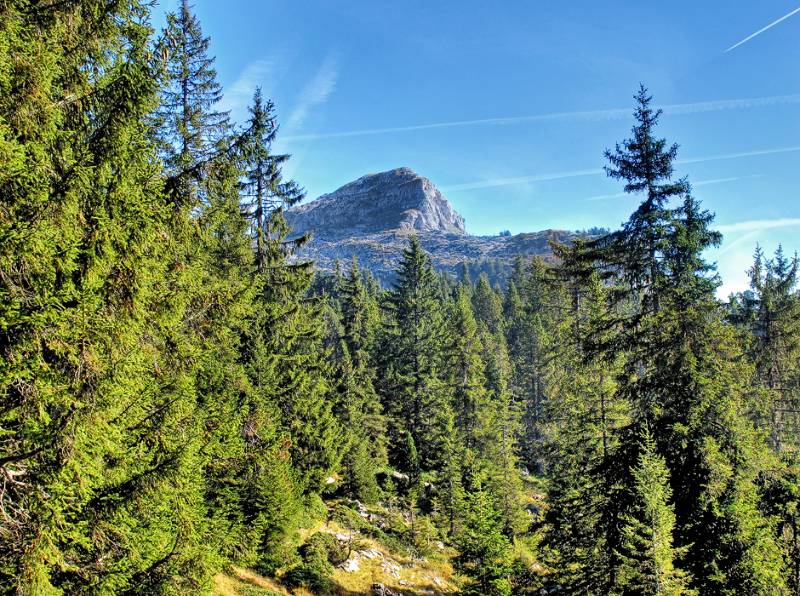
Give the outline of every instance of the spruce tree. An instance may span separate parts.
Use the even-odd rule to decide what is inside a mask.
[[[625,554],[621,572],[624,591],[630,593],[655,595],[660,594],[669,595],[693,593],[687,589],[688,576],[675,566],[676,560],[681,553],[676,551],[673,545],[673,535],[675,527],[675,519],[669,482],[669,471],[663,458],[655,452],[655,443],[649,432],[645,432],[637,465],[633,471],[634,491],[635,495],[632,510],[625,515],[625,524],[622,529],[622,549]]]
[[[428,470],[440,468],[442,464],[442,449],[447,421],[451,414],[448,392],[444,374],[444,319],[437,289],[436,277],[428,259],[416,237],[412,236],[397,273],[397,280],[387,302],[389,322],[382,341],[381,392],[385,409],[389,417],[389,432],[390,455],[395,463],[402,463],[407,437],[413,439],[422,467]]]
[[[622,447],[632,471],[638,431],[645,425],[652,429],[658,451],[669,468],[683,471],[671,477],[677,522],[675,536],[677,548],[688,548],[684,567],[693,576],[692,587],[702,591],[757,593],[782,587],[780,552],[772,535],[773,523],[759,510],[758,477],[772,465],[759,434],[747,417],[744,385],[748,367],[743,367],[730,327],[725,325],[713,294],[717,284],[712,267],[701,258],[704,250],[719,243],[719,234],[709,230],[713,215],[701,210],[685,180],[671,182],[675,146],[666,151],[666,142],[652,136],[658,113],[649,109],[650,98],[643,88],[637,96],[635,136],[609,157],[613,166],[608,173],[626,179],[626,192],[646,192],[642,203],[621,230],[589,243],[578,258],[597,262],[600,270],[615,280],[608,311],[612,319],[625,322],[624,326],[606,324],[588,329],[591,335],[608,334],[603,341],[591,341],[592,351],[607,360],[612,356],[624,358],[623,374],[618,375],[617,395],[629,401],[635,417]],[[678,205],[669,203],[669,198],[682,198]]]
[[[37,6],[3,5],[0,66],[3,180],[0,264],[2,428],[2,469],[8,483],[1,500],[5,516],[0,557],[3,590],[30,593],[197,591],[208,587],[214,556],[206,544],[198,417],[192,379],[179,360],[171,358],[173,330],[183,314],[177,299],[164,301],[164,293],[181,294],[182,289],[169,290],[173,229],[162,199],[162,183],[146,120],[156,105],[156,77],[151,68],[146,8],[137,2],[86,2]],[[169,394],[160,391],[168,379],[176,382]]]
[[[380,323],[378,302],[367,291],[355,258],[349,273],[342,284],[341,294],[342,326],[341,348],[337,364],[341,405],[341,420],[347,443],[344,456],[345,486],[352,497],[374,502],[378,496],[376,474],[387,462],[385,439],[385,423],[379,398],[374,386],[375,369],[372,353]]]
[[[477,442],[482,458],[486,489],[494,498],[503,522],[504,533],[510,536],[525,529],[525,522],[521,508],[523,489],[519,466],[520,409],[513,399],[509,386],[511,367],[504,336],[483,331],[481,343],[484,347],[485,372],[487,399],[482,410],[478,414],[479,425],[476,434]]]
[[[523,460],[531,469],[541,472],[545,466],[542,454],[542,429],[546,421],[546,402],[547,398],[545,369],[551,348],[555,322],[555,314],[561,300],[550,282],[550,272],[542,259],[534,258],[527,268],[518,269],[506,302],[506,311],[509,318],[508,339],[509,353],[513,369],[510,385],[516,400],[523,405],[522,432],[521,444]]]
[[[192,203],[197,200],[198,184],[208,163],[225,149],[220,143],[228,134],[229,114],[218,109],[223,93],[217,80],[213,57],[208,55],[210,40],[203,34],[200,22],[193,13],[188,0],[182,0],[178,12],[167,14],[167,24],[158,43],[159,56],[163,63],[164,86],[161,93],[161,102],[154,119],[161,156],[168,168],[169,180],[167,187],[175,199]]]
[[[472,298],[473,307],[476,319],[482,322],[493,334],[501,329],[503,312],[502,299],[492,288],[489,283],[489,280],[486,274],[481,274],[476,285]]]
[[[302,496],[322,490],[326,477],[340,464],[342,443],[339,423],[333,413],[331,369],[324,345],[324,331],[321,304],[307,297],[313,274],[310,262],[290,262],[295,249],[303,242],[287,240],[290,230],[283,213],[285,207],[301,199],[303,193],[295,182],[283,180],[281,167],[289,156],[271,157],[270,150],[277,128],[270,104],[264,106],[260,91],[256,91],[248,127],[237,141],[237,155],[242,159],[246,182],[243,187],[245,214],[249,217],[257,287],[253,307],[255,314],[245,335],[243,356],[251,389],[248,397],[245,436],[249,445],[243,495],[247,504],[247,517],[253,529],[250,549],[260,569],[271,572],[288,562],[293,555]],[[259,220],[253,221],[253,200],[261,210]]]
[[[579,318],[596,328],[603,328],[609,319],[605,308],[607,290],[595,274],[578,311],[564,310],[555,331],[557,348],[545,371],[549,387],[547,423],[544,428],[544,445],[550,481],[546,514],[545,557],[551,561],[557,580],[570,593],[616,593],[620,586],[622,516],[628,501],[625,480],[626,465],[624,447],[625,430],[630,421],[630,409],[625,399],[618,397],[615,374],[619,369],[619,357],[605,361],[587,358],[580,344],[574,341],[575,319]]]
[[[450,372],[453,397],[453,406],[456,427],[459,431],[460,439],[467,450],[475,450],[477,446],[476,433],[478,429],[480,415],[485,408],[487,397],[484,373],[485,366],[481,357],[483,349],[477,323],[473,314],[470,298],[465,287],[461,286],[456,297],[447,334],[451,338],[450,359],[447,368]]]
[[[249,340],[252,350],[250,365],[252,378],[258,388],[259,399],[278,405],[284,427],[292,438],[292,459],[303,479],[303,487],[312,488],[319,485],[338,460],[338,429],[331,410],[329,376],[325,355],[321,349],[323,337],[322,323],[317,304],[308,300],[305,296],[311,280],[311,273],[307,265],[294,265],[287,262],[285,238],[289,232],[282,214],[279,209],[271,215],[269,226],[272,234],[269,239],[260,296],[256,300],[257,316]]]
[[[476,485],[468,496],[465,528],[457,538],[459,553],[456,563],[459,570],[472,580],[472,584],[468,585],[465,594],[508,595],[512,593],[509,577],[511,569],[511,543],[502,531],[502,521],[489,496],[477,480]]]
[[[458,281],[462,284],[466,286],[471,290],[473,286],[473,282],[471,272],[471,265],[469,261],[465,261],[460,264],[458,271]]]
[[[685,180],[673,181],[673,170],[678,148],[676,144],[668,146],[666,139],[655,137],[655,130],[662,112],[651,107],[652,96],[642,84],[635,97],[634,124],[631,137],[616,145],[615,150],[607,150],[605,154],[610,164],[605,169],[609,177],[624,180],[624,192],[642,196],[642,202],[621,229],[589,242],[589,246],[601,255],[605,272],[619,281],[618,289],[623,297],[634,294],[642,307],[635,312],[638,317],[656,313],[659,308],[659,287],[664,277],[663,257],[672,218],[669,204],[672,199],[681,197],[689,190]]]
[[[304,198],[304,193],[294,180],[284,180],[280,169],[290,156],[286,154],[271,154],[271,147],[278,132],[274,103],[269,99],[265,104],[260,87],[255,89],[248,126],[240,141],[240,151],[246,168],[243,195],[246,211],[251,220],[256,244],[256,260],[259,271],[263,271],[266,264],[269,236],[274,234],[269,226],[276,211],[289,208]]]
[[[218,553],[226,559],[239,559],[248,542],[245,533],[242,494],[242,476],[246,468],[247,440],[242,430],[247,422],[247,396],[251,389],[243,363],[243,339],[253,316],[253,306],[257,285],[253,276],[253,256],[247,221],[240,211],[238,185],[240,170],[232,160],[216,160],[203,183],[207,190],[208,203],[199,217],[201,248],[199,272],[203,290],[197,298],[197,333],[194,340],[200,349],[197,355],[195,382],[204,427],[202,475],[205,480],[205,498],[209,520],[209,534]]]

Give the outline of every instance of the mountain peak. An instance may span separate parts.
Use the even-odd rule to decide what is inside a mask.
[[[308,203],[289,210],[286,217],[295,233],[313,232],[317,236],[348,236],[396,230],[411,230],[461,235],[465,234],[464,220],[430,180],[407,167],[401,167],[392,170],[366,175]]]

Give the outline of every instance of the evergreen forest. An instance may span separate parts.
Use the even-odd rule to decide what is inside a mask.
[[[704,255],[722,239],[680,168],[677,145],[659,135],[659,112],[645,86],[634,91],[628,139],[609,139],[605,171],[631,197],[633,212],[618,229],[578,235],[573,243],[553,246],[554,259],[519,259],[501,284],[486,271],[450,276],[437,271],[415,237],[410,236],[394,284],[384,288],[354,260],[327,274],[297,256],[305,238],[293,238],[284,211],[306,198],[301,183],[283,175],[290,156],[273,150],[280,128],[275,104],[256,87],[245,122],[234,122],[223,109],[210,41],[186,0],[157,32],[145,0],[0,0],[0,592],[10,594],[222,594],[218,579],[236,569],[271,578],[273,594],[426,593],[399,585],[344,589],[336,579],[365,539],[411,561],[439,561],[453,568],[445,594],[800,594],[800,301],[797,256],[754,248],[749,290],[720,300],[715,266]],[[346,530],[338,535],[319,529],[327,523]]]

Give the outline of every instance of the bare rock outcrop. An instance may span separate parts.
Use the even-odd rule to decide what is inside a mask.
[[[311,202],[289,210],[287,218],[295,234],[310,232],[316,238],[333,238],[350,237],[392,230],[412,230],[420,232],[436,232],[459,235],[465,235],[464,220],[429,179],[419,175],[409,168],[405,167],[385,172],[367,175]]]
[[[474,274],[486,272],[494,284],[507,278],[517,257],[542,256],[547,259],[553,258],[549,242],[569,242],[574,234],[559,229],[513,235],[473,236],[466,233],[464,218],[458,213],[431,181],[405,166],[382,173],[366,175],[306,204],[291,209],[286,213],[294,237],[308,233],[311,239],[296,256],[299,260],[311,260],[323,271],[333,271],[338,260],[346,268],[354,255],[363,269],[369,269],[383,285],[390,284],[411,235],[416,235],[437,269],[456,273],[463,263],[469,263]]]

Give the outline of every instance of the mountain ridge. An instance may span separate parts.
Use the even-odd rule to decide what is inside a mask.
[[[486,269],[494,281],[503,282],[517,257],[541,256],[552,260],[551,242],[569,242],[576,234],[563,230],[544,230],[513,235],[477,236],[467,234],[464,219],[431,181],[408,167],[401,167],[383,172],[365,175],[308,203],[287,210],[287,218],[294,238],[309,233],[310,239],[297,256],[301,259],[314,261],[319,270],[333,271],[339,262],[347,262],[356,257],[361,267],[369,270],[384,284],[391,282],[410,234],[416,235],[438,270],[456,273],[463,263],[475,264],[477,270]]]
[[[298,234],[313,230],[318,236],[339,237],[387,231],[391,229],[466,234],[464,219],[428,178],[421,176],[407,166],[379,173],[368,174],[344,185],[335,191],[323,195],[313,201],[289,210],[287,219],[292,227]]]

